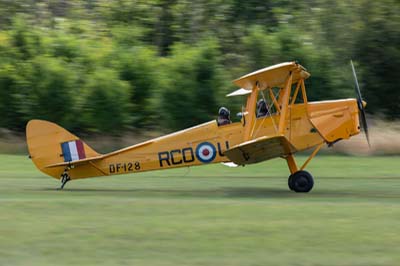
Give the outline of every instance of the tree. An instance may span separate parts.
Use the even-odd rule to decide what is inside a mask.
[[[188,45],[178,44],[173,47],[171,56],[164,64],[167,69],[169,78],[168,87],[163,91],[162,108],[168,126],[173,129],[185,128],[191,126],[207,121],[216,117],[218,109],[216,95],[218,91],[223,90],[223,86],[221,68],[219,64],[219,57],[218,48],[214,40],[209,41],[204,41],[195,47],[189,47]]]
[[[400,6],[397,1],[386,0],[382,3],[366,2],[364,8],[369,11],[365,13],[365,28],[359,36],[356,48],[357,60],[362,68],[362,82],[365,100],[369,103],[367,110],[377,113],[382,112],[389,118],[400,118],[400,91],[398,88],[398,71],[400,63]]]
[[[118,73],[112,70],[101,68],[87,76],[87,80],[82,93],[83,100],[79,109],[81,116],[82,124],[88,129],[93,132],[101,132],[105,134],[110,133],[117,134],[123,132],[130,125],[129,100],[129,86],[126,82],[119,80]]]
[[[7,128],[15,130],[20,130],[22,126],[23,128],[24,122],[19,108],[21,103],[20,98],[18,94],[18,81],[19,77],[17,71],[13,65],[9,64],[0,64],[0,112],[1,116],[0,123],[0,127]]]
[[[29,65],[25,66],[24,77],[27,82],[19,86],[20,91],[25,97],[22,108],[24,114],[27,119],[43,119],[60,123],[67,127],[71,127],[76,119],[74,110],[75,106],[75,102],[73,98],[76,78],[75,74],[63,60],[47,57],[40,56],[33,59]]]
[[[153,120],[152,119],[153,115],[156,111],[156,107],[152,99],[155,97],[154,93],[158,91],[160,84],[160,72],[162,71],[159,67],[158,59],[154,50],[146,47],[132,47],[125,49],[118,49],[115,64],[118,70],[120,79],[126,81],[129,85],[129,99],[131,108],[130,112],[132,116],[132,126],[139,128],[152,124]]]

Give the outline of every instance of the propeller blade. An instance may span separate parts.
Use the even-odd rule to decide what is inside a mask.
[[[358,82],[358,81],[355,70],[352,60],[350,60],[351,66],[352,67],[352,71],[355,83],[355,88],[357,96],[357,101],[359,109],[362,110],[363,108],[362,102],[362,98],[360,88]]]
[[[355,83],[355,88],[357,96],[357,102],[360,115],[361,128],[362,128],[365,134],[369,147],[371,147],[369,138],[368,127],[365,112],[364,106],[363,105],[361,93],[357,77],[354,66],[352,60],[350,60],[351,68],[352,66],[352,71]]]
[[[363,128],[367,141],[369,148],[371,148],[369,137],[368,127],[366,119],[366,117],[365,113],[364,108],[360,110],[362,112],[360,112],[362,128]]]

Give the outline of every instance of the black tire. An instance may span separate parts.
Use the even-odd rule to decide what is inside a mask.
[[[290,176],[289,179],[289,188],[292,187],[292,190],[296,192],[305,193],[309,192],[313,188],[314,182],[312,175],[306,171],[298,171]]]
[[[291,191],[293,191],[294,190],[293,185],[293,174],[289,176],[288,181],[288,186]]]

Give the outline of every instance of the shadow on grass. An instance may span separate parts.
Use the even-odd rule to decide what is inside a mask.
[[[148,197],[167,198],[171,197],[194,198],[209,198],[213,199],[222,198],[258,198],[273,199],[278,198],[282,199],[287,198],[298,198],[321,199],[325,198],[348,199],[352,198],[367,199],[400,199],[400,194],[390,193],[383,191],[372,191],[368,190],[364,191],[353,191],[349,190],[343,191],[339,191],[315,189],[308,193],[296,193],[287,189],[250,187],[223,187],[225,188],[195,190],[187,189],[154,189],[148,188],[132,189],[120,188],[122,189],[94,188],[66,188],[63,190],[52,188],[39,189],[39,191],[53,191],[61,193],[69,193],[78,194],[82,196],[117,196]]]

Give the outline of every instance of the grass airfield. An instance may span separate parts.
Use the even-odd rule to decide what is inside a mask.
[[[278,159],[247,167],[230,168],[220,165],[215,165],[75,181],[68,183],[64,191],[58,191],[59,182],[38,172],[26,156],[0,155],[0,265],[241,265],[400,265],[400,157],[368,157],[318,156],[309,164],[308,169],[315,177],[315,187],[309,194],[299,194],[288,191],[287,184],[288,171],[285,161]],[[300,157],[299,161],[304,161],[306,157]]]

